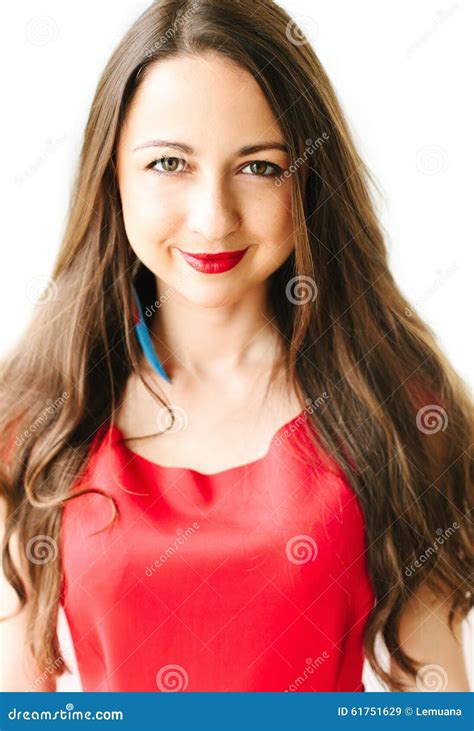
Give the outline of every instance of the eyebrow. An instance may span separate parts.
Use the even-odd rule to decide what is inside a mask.
[[[270,141],[257,144],[245,146],[236,151],[236,156],[240,157],[259,152],[263,150],[276,149],[288,154],[289,152],[288,146],[284,143],[276,141]],[[190,146],[182,142],[163,140],[151,140],[134,148],[134,152],[141,149],[152,147],[169,147],[174,148],[191,155],[195,153],[194,149]]]

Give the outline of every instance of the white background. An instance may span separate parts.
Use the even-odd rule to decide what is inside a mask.
[[[434,330],[442,347],[460,374],[472,384],[473,360],[471,309],[473,184],[472,53],[473,3],[469,0],[438,2],[428,0],[385,2],[374,0],[314,0],[297,2],[287,0],[281,4],[305,30],[336,89],[361,154],[384,192],[378,208],[387,239],[392,271],[404,294]],[[83,0],[79,3],[25,1],[2,6],[3,50],[2,187],[4,201],[0,277],[0,304],[3,314],[0,336],[0,354],[5,354],[27,322],[32,308],[32,296],[50,274],[64,228],[71,183],[93,92],[105,62],[127,28],[149,3],[137,0]],[[367,690],[376,688],[366,679]]]

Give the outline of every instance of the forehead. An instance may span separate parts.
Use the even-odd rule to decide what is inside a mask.
[[[218,54],[208,54],[200,56],[179,56],[155,62],[149,67],[128,111],[121,135],[121,144],[128,152],[137,144],[155,138],[179,140],[188,143],[203,153],[212,145],[213,149],[220,147],[227,150],[268,139],[283,140],[279,124],[262,91],[253,77],[248,71]]]

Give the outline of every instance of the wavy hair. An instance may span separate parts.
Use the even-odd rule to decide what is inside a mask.
[[[402,608],[423,584],[437,592],[449,606],[449,623],[466,616],[473,602],[467,583],[472,556],[467,524],[471,479],[469,452],[472,439],[471,405],[467,388],[440,351],[434,335],[400,291],[389,270],[384,237],[375,211],[373,178],[357,152],[335,92],[311,44],[307,42],[290,17],[272,0],[207,0],[157,0],[137,19],[114,51],[98,83],[86,127],[67,223],[47,295],[36,305],[29,326],[1,363],[0,443],[7,451],[0,470],[0,488],[8,506],[3,552],[4,572],[20,599],[20,608],[29,604],[32,620],[27,643],[41,667],[61,655],[56,631],[62,572],[60,553],[47,563],[24,560],[34,537],[45,536],[59,546],[62,511],[67,500],[90,490],[72,491],[86,464],[95,433],[113,416],[131,373],[139,376],[153,398],[168,406],[139,372],[141,351],[134,328],[131,282],[135,282],[145,304],[153,302],[153,286],[145,268],[132,251],[125,232],[115,166],[116,144],[130,103],[152,64],[176,54],[219,53],[247,70],[255,78],[280,124],[292,160],[295,250],[270,279],[269,296],[287,354],[288,375],[307,399],[315,400],[326,391],[329,395],[324,408],[312,410],[311,421],[321,443],[342,469],[364,511],[367,535],[366,562],[376,597],[364,637],[366,655],[377,676],[394,691],[406,688],[376,657],[375,642],[379,632],[399,666],[414,677],[418,665],[400,647],[398,626]],[[458,526],[431,559],[414,572],[406,571],[445,526]],[[318,297],[287,297],[289,282],[315,284]],[[18,534],[28,591],[10,553],[10,538]],[[59,676],[68,666],[60,661],[53,671]]]

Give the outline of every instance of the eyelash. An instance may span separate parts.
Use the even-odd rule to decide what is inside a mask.
[[[263,163],[273,168],[274,172],[262,174],[249,173],[250,177],[270,178],[279,176],[283,170],[280,166],[265,160],[255,160],[248,163],[243,167],[245,168],[253,164],[258,163],[262,164]],[[153,167],[158,163],[162,162],[164,160],[177,160],[181,162],[186,162],[184,159],[171,156],[162,156],[162,157],[151,162],[146,168],[148,170],[158,175],[173,176],[179,174],[184,171],[179,171],[169,172],[157,170]]]

